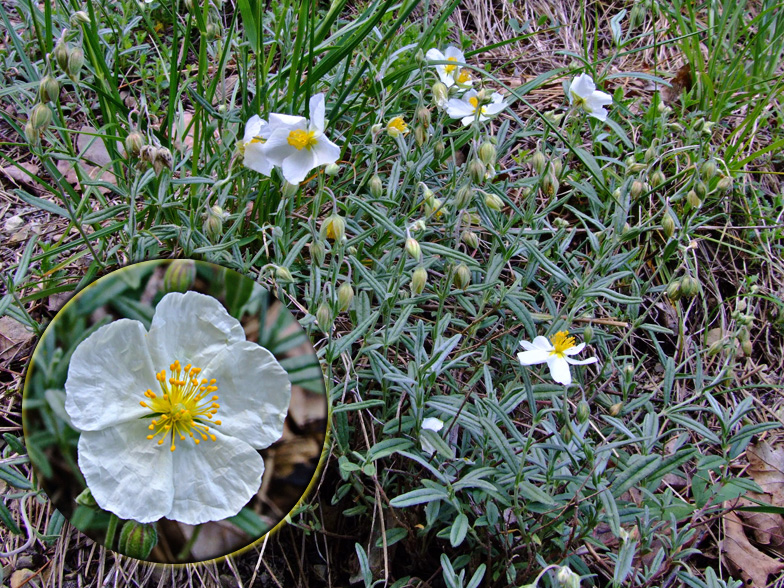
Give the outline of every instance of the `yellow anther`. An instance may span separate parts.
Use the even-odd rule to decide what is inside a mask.
[[[318,143],[317,139],[315,137],[315,131],[306,131],[301,129],[297,129],[290,132],[288,138],[288,144],[294,147],[298,150],[301,150],[305,148],[310,148]]]
[[[444,71],[449,74],[451,74],[457,67],[457,65],[451,64],[444,66]],[[446,60],[456,63],[457,61],[458,60],[454,57],[450,57]]]
[[[221,421],[219,420],[217,420],[213,422],[215,423],[213,424],[217,425],[221,425]]]

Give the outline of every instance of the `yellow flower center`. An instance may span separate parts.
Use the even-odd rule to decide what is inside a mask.
[[[171,432],[171,452],[176,449],[176,439],[184,441],[186,435],[190,436],[197,446],[202,439],[216,441],[216,436],[210,432],[210,427],[222,424],[219,420],[212,420],[220,406],[217,402],[218,396],[213,394],[218,390],[215,379],[198,379],[201,369],[190,364],[183,367],[178,360],[169,366],[171,375],[168,379],[167,372],[163,370],[155,375],[163,395],[158,395],[149,388],[144,394],[149,400],[140,402],[141,406],[151,410],[154,416],[148,428],[153,432],[146,438],[151,440],[159,436],[158,445],[162,445]]]
[[[388,128],[399,132],[400,133],[404,133],[408,130],[407,124],[403,118],[398,116],[399,117],[395,117],[388,122]]]
[[[444,70],[447,74],[451,74],[457,67],[457,65],[449,64],[451,65],[446,65],[444,66]],[[449,57],[447,60],[451,62],[457,62],[457,59],[454,57]]]
[[[310,149],[312,147],[318,142],[314,135],[315,135],[315,131],[307,131],[300,129],[290,131],[288,138],[288,144],[299,150],[306,148]]]
[[[550,355],[556,355],[563,357],[565,351],[575,346],[575,338],[568,336],[568,331],[558,331],[551,339],[554,349],[550,353]]]
[[[485,114],[486,108],[485,106],[480,107],[478,98],[475,96],[469,97],[469,102],[472,106],[474,110],[474,115],[481,114]]]
[[[458,84],[465,84],[470,82],[472,78],[468,70],[464,68],[460,70],[459,74],[456,79]]]

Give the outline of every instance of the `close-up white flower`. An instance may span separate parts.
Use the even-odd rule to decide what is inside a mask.
[[[432,431],[436,433],[440,431],[444,426],[444,422],[435,417],[428,417],[423,419],[421,428]],[[420,437],[420,441],[423,451],[430,455],[434,454],[436,450],[432,443],[424,437]]]
[[[602,121],[606,120],[608,112],[604,107],[612,104],[612,98],[609,94],[597,90],[593,80],[589,75],[583,73],[574,79],[569,88],[569,99],[571,104],[576,107],[584,109],[588,114]]]
[[[72,356],[65,385],[65,408],[74,426],[81,432],[78,444],[78,465],[97,504],[122,519],[151,522],[166,518],[193,525],[235,516],[259,490],[265,463],[258,452],[280,439],[291,398],[291,385],[286,372],[268,350],[246,339],[242,325],[215,298],[194,292],[166,294],[156,307],[149,331],[138,320],[120,319],[98,329],[78,345]]]
[[[304,180],[310,170],[319,166],[335,163],[340,155],[340,148],[328,139],[324,133],[325,123],[325,105],[324,94],[316,94],[309,100],[310,120],[303,117],[272,113],[269,122],[270,128],[268,137],[264,145],[264,151],[270,162],[274,165],[280,166],[285,179],[292,184],[298,184]]]
[[[568,336],[568,331],[559,331],[549,340],[542,336],[538,336],[531,342],[525,340],[520,342],[525,351],[518,353],[518,359],[522,365],[528,366],[543,363],[547,363],[552,379],[561,384],[568,386],[572,381],[569,365],[585,365],[594,363],[599,360],[595,357],[584,360],[571,359],[571,356],[578,354],[585,348],[585,342],[575,346],[575,338]]]
[[[477,91],[473,90],[469,90],[462,98],[453,98],[448,101],[446,105],[447,114],[452,118],[460,118],[463,125],[467,126],[473,123],[475,120],[482,121],[486,120],[502,111],[507,107],[507,103],[503,101],[503,97],[498,92],[493,92],[490,96],[490,104],[482,104],[481,97]]]
[[[459,84],[463,87],[470,86],[471,77],[468,69],[460,68],[460,64],[465,64],[465,58],[463,52],[453,46],[449,46],[443,53],[437,49],[433,48],[429,49],[426,54],[426,58],[430,61],[446,61],[451,62],[446,64],[436,64],[436,71],[440,81],[449,87]]]
[[[270,127],[265,120],[261,119],[258,115],[254,115],[247,121],[243,139],[239,143],[239,147],[244,157],[243,161],[245,166],[266,176],[270,175],[273,166],[265,153],[264,146],[269,135],[270,131]]]

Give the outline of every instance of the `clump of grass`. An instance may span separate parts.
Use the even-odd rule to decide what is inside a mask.
[[[46,4],[43,12],[27,1],[2,14],[10,37],[3,57],[20,76],[2,98],[15,109],[1,115],[14,137],[2,154],[9,165],[39,164],[27,188],[13,188],[14,206],[33,205],[61,227],[58,239],[32,238],[18,251],[5,280],[4,312],[39,333],[53,312],[42,302],[82,287],[99,274],[130,261],[163,256],[196,257],[231,267],[274,289],[282,300],[297,305],[321,357],[332,407],[332,442],[318,491],[264,547],[213,567],[172,571],[181,582],[221,582],[221,573],[253,583],[262,568],[271,582],[414,585],[435,582],[450,586],[557,584],[556,568],[570,568],[587,585],[735,585],[710,556],[717,556],[723,503],[755,487],[752,480],[734,475],[748,443],[781,419],[765,407],[768,391],[781,387],[781,198],[777,177],[780,123],[780,23],[774,2],[696,7],[654,2],[623,6],[583,3],[534,16],[510,4],[471,15],[452,2],[439,6],[381,1],[359,6],[281,2],[265,13],[260,4],[240,1],[233,7],[218,3],[89,4],[86,22],[64,3]],[[251,114],[304,114],[309,96],[325,91],[329,135],[343,150],[337,175],[317,171],[297,189],[245,169],[234,146]],[[434,65],[421,58],[425,50],[462,44],[477,84],[503,93],[511,107],[494,120],[465,128],[433,104]],[[519,342],[569,329],[601,362],[575,371],[570,388],[554,384],[546,369],[519,366]],[[54,546],[57,569],[102,584],[107,567],[139,584],[153,573],[95,553],[43,514],[37,519]],[[614,99],[606,124],[569,109],[565,91],[574,75],[588,72]],[[6,438],[15,488],[7,516],[16,546],[27,541],[17,510],[34,502],[23,451]],[[75,137],[91,135],[104,145],[113,181],[89,178]],[[519,86],[507,77],[519,47],[547,48],[546,66]],[[685,61],[691,65],[691,88],[663,103],[658,91]],[[62,46],[85,53],[78,77],[53,56],[65,28]],[[394,139],[383,128],[399,115],[411,131]],[[470,19],[484,47],[448,24]],[[61,91],[42,96],[39,85],[46,74],[59,82]],[[421,429],[425,416],[446,422],[440,433]],[[147,151],[134,155],[130,134],[138,132]],[[72,165],[80,188],[61,171]],[[493,31],[509,29],[516,37],[499,39]],[[346,240],[333,228],[340,217]]]

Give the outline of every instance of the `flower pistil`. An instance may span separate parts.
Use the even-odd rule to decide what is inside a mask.
[[[308,131],[301,129],[297,129],[290,132],[288,138],[288,144],[300,151],[305,148],[309,149],[318,143],[318,141],[315,137],[315,131]]]
[[[167,435],[171,433],[171,451],[176,450],[176,438],[184,442],[186,434],[192,438],[197,446],[202,439],[216,441],[216,436],[211,433],[207,421],[212,426],[220,425],[222,421],[212,420],[220,406],[217,401],[219,397],[214,394],[218,389],[215,379],[198,379],[201,369],[190,364],[183,367],[177,360],[170,367],[171,377],[167,378],[166,369],[155,374],[161,389],[162,397],[148,389],[144,394],[149,400],[140,402],[141,406],[150,409],[157,418],[153,418],[148,428],[152,433],[146,437],[151,440],[159,436],[158,445],[163,445]]]
[[[554,349],[550,352],[550,355],[555,355],[562,358],[565,356],[565,351],[575,346],[575,338],[572,336],[568,336],[568,331],[559,331],[550,339]]]

